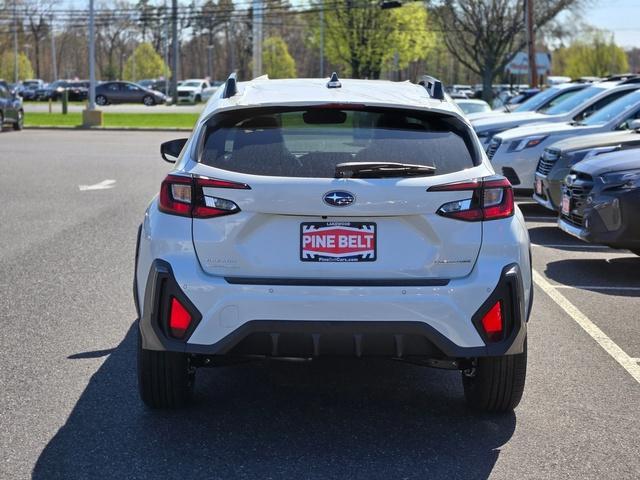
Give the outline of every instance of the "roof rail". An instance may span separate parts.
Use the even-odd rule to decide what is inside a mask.
[[[237,73],[233,71],[226,80],[223,93],[222,98],[230,98],[237,94]]]
[[[640,76],[634,76],[627,78],[620,82],[619,85],[632,84],[636,84],[640,83]]]
[[[327,84],[327,88],[341,88],[342,86],[340,81],[336,72],[333,72],[329,81]]]
[[[427,91],[432,98],[440,100],[444,100],[445,98],[443,86],[441,81],[431,76],[426,75],[421,78],[418,85],[422,85]]]
[[[621,73],[619,74],[614,74],[606,77],[601,80],[605,81],[624,81],[638,76],[637,74],[631,73]]]

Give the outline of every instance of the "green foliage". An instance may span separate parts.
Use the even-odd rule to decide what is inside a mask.
[[[289,52],[286,42],[280,36],[274,36],[266,39],[263,43],[263,70],[271,78],[292,78],[296,77],[296,66],[295,61]]]
[[[126,62],[124,69],[123,76],[125,80],[135,81],[141,79],[163,77],[167,71],[169,78],[171,73],[161,57],[154,49],[150,43],[141,43],[135,50]]]
[[[12,51],[5,51],[0,57],[0,78],[4,79],[8,82],[13,82],[15,69],[14,56]],[[18,55],[18,74],[19,80],[25,80],[35,77],[31,63],[28,58],[23,52]]]
[[[612,37],[608,41],[603,32],[596,31],[585,38],[574,41],[570,46],[557,49],[553,54],[553,72],[557,75],[565,75],[575,78],[583,76],[597,76],[602,77],[616,73],[625,72],[629,69],[627,58],[623,49],[616,45]]]
[[[426,58],[434,44],[434,35],[426,29],[428,18],[427,9],[422,2],[409,3],[399,8],[382,10],[376,2],[368,2],[354,6],[352,0],[348,0],[325,11],[325,55],[330,62],[341,66],[345,71],[344,76],[378,79],[384,70],[404,69],[411,62]],[[317,21],[313,33],[313,43],[319,46],[319,21]]]
[[[103,128],[140,128],[149,129],[160,128],[164,129],[168,128],[184,130],[190,131],[197,121],[199,114],[183,113],[125,113],[105,112],[103,115]],[[48,127],[80,127],[82,124],[82,114],[79,112],[70,112],[66,115],[59,113],[32,112],[25,114],[25,126]]]

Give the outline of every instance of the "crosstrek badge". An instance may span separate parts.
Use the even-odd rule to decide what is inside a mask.
[[[328,262],[349,262],[376,261],[376,224],[363,222],[309,222],[301,224],[301,261]]]

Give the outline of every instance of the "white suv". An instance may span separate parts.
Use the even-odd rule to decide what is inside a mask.
[[[439,81],[425,76],[424,86],[403,82],[340,80],[335,75],[330,79],[269,80],[265,77],[241,84],[231,76],[206,107],[190,138],[170,141],[161,146],[162,158],[180,157],[147,210],[138,237],[134,289],[139,318],[139,384],[142,400],[151,407],[175,407],[188,401],[197,367],[223,365],[236,359],[282,357],[313,358],[329,356],[381,357],[461,371],[467,401],[475,408],[492,411],[512,410],[519,402],[524,388],[526,364],[526,328],[532,301],[530,244],[522,214],[514,204],[510,182],[495,174],[472,128],[454,104],[446,100]]]
[[[205,79],[189,79],[180,83],[177,88],[177,93],[178,103],[199,103],[204,100],[205,95],[205,91],[211,87],[210,83]]]

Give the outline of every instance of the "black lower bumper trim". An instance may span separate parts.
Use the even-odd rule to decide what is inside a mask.
[[[423,279],[419,278],[397,279],[320,279],[298,278],[241,277],[225,277],[226,281],[231,284],[248,285],[298,286],[326,286],[330,287],[334,286],[343,287],[392,287],[415,286],[445,286],[449,284],[449,279]]]

